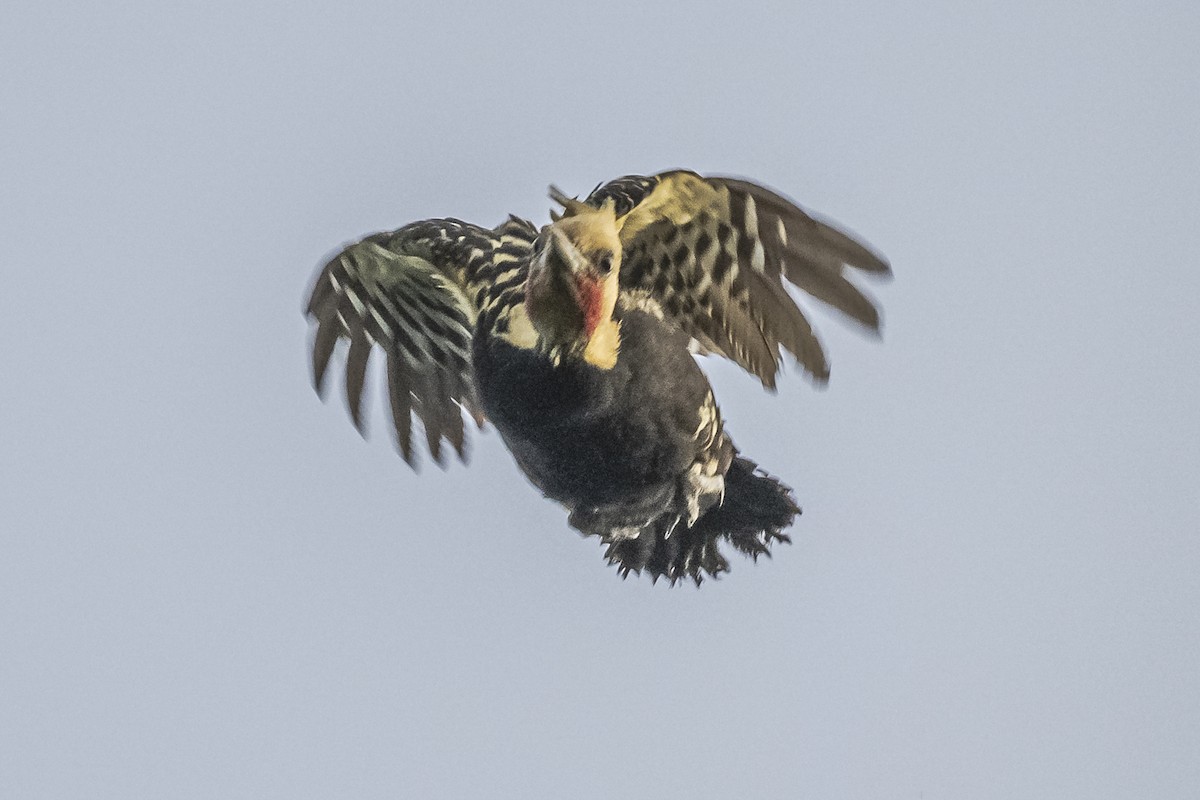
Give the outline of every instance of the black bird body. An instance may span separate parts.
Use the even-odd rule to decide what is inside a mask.
[[[622,352],[613,369],[603,370],[580,361],[556,366],[545,354],[515,348],[481,329],[476,335],[474,353],[476,384],[486,413],[529,480],[547,496],[572,510],[570,522],[584,534],[597,535],[608,545],[607,555],[624,572],[644,569],[656,576],[718,574],[728,568],[715,543],[722,536],[753,557],[767,552],[770,541],[788,541],[782,531],[799,512],[787,488],[774,479],[757,473],[753,462],[738,456],[723,429],[708,380],[687,348],[687,338],[649,313],[616,309],[621,324]],[[689,521],[689,512],[708,512]]]
[[[319,322],[312,355],[318,390],[337,340],[350,340],[345,381],[352,415],[358,425],[364,373],[374,344],[386,352],[389,394],[400,450],[412,462],[411,416],[421,418],[431,454],[440,462],[443,439],[465,454],[461,408],[481,423],[490,419],[531,484],[567,509],[572,527],[601,539],[619,570],[697,581],[729,569],[718,545],[724,540],[753,558],[768,552],[799,512],[789,489],[738,453],[726,432],[709,383],[692,351],[725,354],[772,387],[781,349],[790,351],[819,382],[829,374],[822,348],[781,282],[785,278],[871,328],[879,327],[874,305],[841,275],[845,264],[885,275],[888,265],[849,236],[806,215],[790,202],[753,184],[680,172],[622,178],[597,189],[584,203],[554,194],[566,212],[541,230],[514,217],[491,231],[454,220],[428,220],[349,246],[325,266],[314,288],[308,311]]]
[[[671,499],[679,475],[685,472],[698,456],[695,438],[701,408],[709,391],[708,381],[687,349],[686,337],[645,312],[634,311],[621,314],[622,351],[613,369],[604,370],[582,361],[555,365],[544,353],[516,348],[480,329],[475,338],[474,366],[483,409],[530,480],[549,497],[573,508],[618,505],[636,508],[660,506]]]

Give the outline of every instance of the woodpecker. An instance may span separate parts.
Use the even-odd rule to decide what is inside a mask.
[[[891,276],[889,263],[867,245],[766,187],[742,180],[678,170],[650,176],[625,176],[599,186],[581,202],[551,186],[550,197],[560,208],[543,228],[513,216],[490,230],[455,219],[430,219],[368,236],[344,248],[318,272],[306,311],[316,326],[312,342],[313,381],[321,395],[329,362],[340,341],[348,341],[344,384],[351,419],[363,431],[362,395],[369,358],[377,347],[386,357],[387,389],[399,452],[415,468],[414,416],[420,420],[429,455],[444,466],[447,443],[466,461],[464,412],[481,427],[490,420],[530,483],[568,512],[568,523],[583,535],[597,537],[623,578],[632,572],[675,582],[716,577],[730,569],[721,542],[755,559],[782,541],[800,511],[791,489],[739,453],[726,430],[711,387],[693,353],[728,357],[773,390],[786,351],[819,386],[830,377],[824,349],[786,286],[790,283],[870,331],[879,332],[880,316],[874,301],[846,277],[850,270],[878,277]]]

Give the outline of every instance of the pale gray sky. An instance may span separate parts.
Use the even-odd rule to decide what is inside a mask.
[[[1194,3],[863,3],[506,5],[482,11],[448,4],[16,3],[0,19],[0,230],[6,256],[0,394],[0,796],[7,798],[653,797],[660,798],[1187,798],[1200,787],[1200,342],[1195,309],[1200,290],[1200,11]],[[754,177],[860,233],[890,257],[898,278],[875,289],[887,312],[882,344],[817,315],[835,367],[829,390],[817,393],[792,370],[772,397],[729,366],[709,364],[729,426],[744,451],[795,487],[805,509],[791,547],[697,591],[621,579],[520,476],[494,433],[475,438],[473,465],[413,475],[394,452],[376,399],[370,442],[356,436],[339,397],[322,406],[309,387],[302,301],[319,260],[343,241],[422,217],[450,215],[494,225],[510,211],[545,221],[547,183],[583,193],[605,178],[677,167]]]

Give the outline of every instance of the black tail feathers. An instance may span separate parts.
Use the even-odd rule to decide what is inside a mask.
[[[616,564],[622,576],[645,571],[655,580],[663,576],[673,584],[688,577],[699,585],[705,576],[716,577],[729,570],[729,564],[718,548],[719,540],[728,540],[734,548],[756,561],[760,555],[770,556],[770,546],[776,542],[790,543],[790,539],[784,532],[801,512],[788,487],[759,469],[755,463],[737,455],[725,476],[725,492],[723,501],[709,509],[690,528],[674,514],[663,515],[641,529],[636,536],[602,537],[608,545],[605,554],[610,564]]]

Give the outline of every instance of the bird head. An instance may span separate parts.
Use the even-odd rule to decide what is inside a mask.
[[[526,311],[542,343],[550,352],[578,356],[598,367],[611,368],[616,362],[619,334],[617,322],[611,318],[617,301],[621,248],[617,219],[611,202],[597,208],[563,196],[553,188],[550,195],[564,206],[566,212],[541,230],[534,247],[526,293]]]

